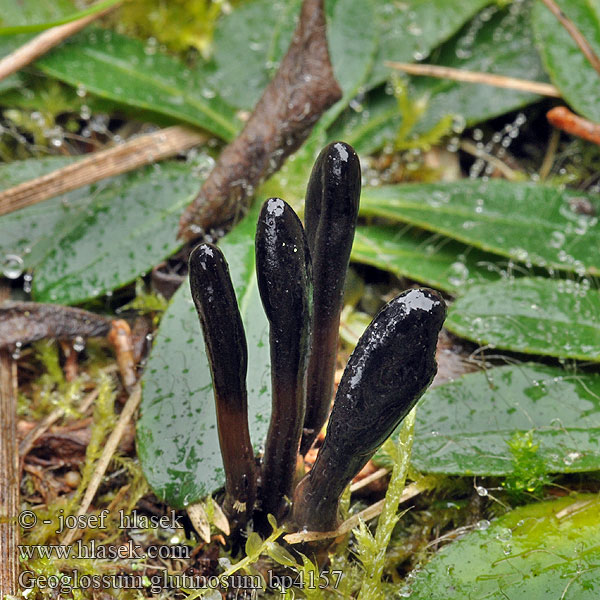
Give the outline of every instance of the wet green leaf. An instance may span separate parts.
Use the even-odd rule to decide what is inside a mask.
[[[332,122],[357,94],[369,75],[377,47],[377,33],[375,23],[375,12],[372,0],[364,0],[360,2],[353,0],[336,0],[331,18],[328,24],[328,41],[334,74],[343,92],[343,98],[324,115],[322,125],[327,126]]]
[[[68,0],[20,0],[16,2],[8,1],[2,3],[2,10],[0,14],[0,35],[4,35],[11,32],[3,30],[14,26],[26,26],[43,21],[47,21],[60,20],[70,13],[74,11],[73,3]]]
[[[470,286],[451,306],[445,325],[451,332],[484,345],[512,351],[600,362],[600,290],[591,288],[588,278],[580,281],[534,278],[520,278]]]
[[[361,214],[375,215],[407,222],[429,230],[435,231],[476,247],[525,263],[568,271],[600,273],[600,228],[597,218],[577,213],[580,202],[598,203],[597,196],[572,190],[562,190],[531,183],[513,183],[501,180],[480,181],[476,180],[462,180],[447,184],[407,184],[364,189],[361,199]]]
[[[224,477],[216,427],[216,419],[210,372],[198,319],[186,281],[174,296],[165,314],[143,377],[144,390],[137,435],[138,450],[146,478],[157,495],[174,507],[183,507],[200,499],[223,485]],[[267,321],[262,308],[256,282],[254,263],[254,236],[257,214],[255,209],[230,233],[219,244],[228,262],[245,327],[248,346],[248,403],[250,432],[255,448],[260,446],[268,428],[270,416],[270,366]]]
[[[81,89],[134,108],[148,111],[200,127],[225,140],[231,140],[240,128],[232,109],[212,90],[207,88],[207,74],[201,70],[190,70],[177,60],[156,50],[156,46],[146,46],[141,42],[107,30],[91,28],[71,38],[64,44],[39,60],[36,65],[46,73]]]
[[[600,586],[598,575],[598,563],[600,559],[600,505],[597,496],[581,495],[520,507],[492,522],[480,521],[476,530],[444,548],[421,570],[415,576],[410,597],[415,600],[443,599],[448,600],[479,599],[500,600],[529,598],[533,600],[596,600]]]
[[[128,283],[174,252],[180,245],[176,238],[180,213],[198,190],[200,182],[189,165],[172,162],[150,166],[126,176],[121,184],[113,184],[97,194],[84,210],[80,210],[64,236],[55,242],[35,271],[33,290],[34,298],[39,301],[67,304],[74,304],[103,294]]]
[[[424,232],[404,226],[370,226],[358,226],[355,236],[351,257],[353,261],[371,265],[391,272],[400,277],[407,277],[436,288],[450,292],[459,292],[465,285],[477,282],[492,281],[508,275],[505,261],[500,257],[483,252],[441,236]]]
[[[100,190],[111,184],[120,185],[123,178],[112,178],[39,203],[24,209],[0,216],[0,257],[11,253],[22,258],[24,268],[35,267],[57,243],[85,217],[88,206],[93,202],[96,195]],[[42,159],[31,159],[7,164],[0,166],[0,189],[6,189],[28,180],[41,176],[69,164],[73,159],[62,157],[50,157]]]
[[[533,34],[530,24],[530,3],[513,3],[507,10],[499,10],[497,6],[491,6],[486,9],[449,42],[440,47],[435,64],[460,69],[514,77],[534,81],[544,81],[548,79],[533,43]],[[527,105],[539,99],[538,95],[486,85],[461,83],[446,79],[434,79],[423,77],[411,78],[411,97],[426,99],[427,105],[426,112],[415,128],[417,134],[431,129],[444,115],[452,114],[457,116],[458,129],[464,125],[470,126]]]
[[[279,62],[284,55],[290,43],[295,26],[295,18],[301,9],[299,0],[283,1],[259,0],[243,4],[229,15],[219,19],[214,38],[214,60],[216,68],[212,81],[224,99],[233,106],[249,110],[255,105],[265,88],[276,72]]]
[[[0,16],[0,35],[5,35],[40,31],[76,20],[92,14],[96,14],[116,4],[122,0],[102,0],[83,10],[76,11],[71,3],[66,0],[56,0],[52,2],[36,2],[35,6],[32,2],[12,2],[12,9],[7,14],[5,5],[3,6],[4,14]],[[33,5],[36,9],[31,13]],[[55,10],[48,10],[50,8]]]
[[[419,405],[412,458],[414,468],[424,472],[467,475],[509,475],[515,470],[514,459],[509,444],[515,432],[525,433],[531,431],[534,445],[539,444],[538,449],[532,448],[535,459],[540,461],[547,473],[600,470],[600,376],[589,374],[573,374],[558,368],[528,363],[518,365],[500,367],[466,375],[454,381],[427,391]]]
[[[543,3],[538,1],[534,3],[533,18],[534,29],[543,60],[553,82],[559,89],[564,98],[575,110],[593,121],[600,122],[600,106],[597,100],[600,95],[600,77],[576,44],[572,37]],[[558,5],[595,51],[596,55],[600,55],[600,6],[598,2],[586,0],[556,0]]]
[[[369,88],[386,80],[390,70],[384,65],[384,61],[411,62],[425,58],[435,48],[450,37],[466,22],[481,9],[488,4],[490,0],[455,0],[450,11],[447,0],[413,0],[409,2],[391,2],[383,0],[377,0],[376,4],[379,29],[379,47],[374,63],[374,68],[369,81]]]
[[[539,57],[534,47],[528,17],[529,4],[513,4],[511,10],[500,10],[494,5],[489,7],[434,53],[433,63],[437,65],[540,81],[546,79]],[[414,128],[414,134],[422,134],[430,129],[446,115],[454,115],[457,127],[470,126],[526,105],[536,100],[537,95],[479,84],[460,83],[449,79],[437,79],[425,77],[406,78],[410,82],[408,91],[410,100],[425,107],[424,113]],[[369,154],[394,141],[402,120],[397,101],[391,90],[378,89],[370,93],[360,105],[357,111],[349,109],[333,127],[332,136],[347,141],[361,154]],[[413,61],[407,57],[396,60]]]

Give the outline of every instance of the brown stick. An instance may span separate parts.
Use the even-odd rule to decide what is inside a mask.
[[[107,318],[85,310],[57,305],[31,302],[10,302],[0,306],[0,347],[10,346],[14,344],[23,344],[45,338],[55,338],[60,340],[73,339],[79,336],[85,337],[104,336],[110,331],[111,323]]]
[[[474,157],[483,159],[490,164],[501,173],[504,177],[510,181],[519,181],[521,178],[519,172],[512,169],[498,158],[468,140],[462,140],[460,143],[460,149],[474,156]]]
[[[86,513],[96,493],[108,466],[126,428],[136,411],[141,399],[141,388],[138,383],[133,389],[120,415],[116,425],[106,442],[103,452],[98,461],[80,506],[77,512],[77,517],[80,517]],[[61,543],[65,545],[70,544],[79,530],[78,528],[68,530]]]
[[[12,212],[50,198],[115,175],[121,174],[177,154],[208,140],[206,135],[182,126],[175,126],[137,137],[115,147],[97,152],[73,164],[0,192],[0,215]]]
[[[553,14],[570,35],[595,70],[600,74],[600,59],[586,39],[574,23],[570,20],[556,3],[554,0],[541,0]]]
[[[0,60],[0,80],[1,80],[14,73],[38,58],[67,38],[78,32],[89,24],[116,8],[120,4],[116,4],[97,13],[85,16],[80,19],[61,25],[51,28],[35,37],[16,50]]]
[[[547,119],[551,125],[568,133],[586,140],[595,144],[600,145],[600,124],[588,120],[574,113],[564,106],[559,106],[550,110],[546,115]]]
[[[246,201],[252,197],[257,185],[280,168],[286,158],[300,147],[323,112],[342,97],[342,92],[334,77],[327,46],[323,0],[304,0],[298,25],[290,46],[275,76],[265,90],[241,134],[224,149],[196,199],[187,207],[181,218],[179,235],[188,240],[199,236],[202,230],[230,221],[243,211]]]
[[[386,61],[385,65],[391,68],[402,71],[408,74],[420,76],[426,76],[470,83],[476,83],[537,94],[550,97],[561,97],[559,90],[552,84],[521,79],[512,77],[465,70],[429,64],[417,64]]]
[[[0,564],[0,598],[18,593],[19,560],[18,555],[19,531],[18,525],[19,497],[20,480],[18,475],[19,471],[19,459],[17,443],[17,368],[8,349],[0,349],[0,546],[2,557]],[[7,294],[5,289],[0,288],[0,303],[4,300]]]

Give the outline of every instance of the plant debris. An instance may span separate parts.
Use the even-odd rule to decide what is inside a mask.
[[[112,326],[110,319],[82,309],[49,304],[45,304],[30,302],[11,302],[0,305],[0,348],[15,345],[21,345],[45,338],[54,338],[60,340],[91,337],[107,336]]]
[[[279,169],[287,157],[300,147],[323,112],[342,97],[342,92],[334,77],[327,43],[323,0],[304,0],[298,25],[291,44],[275,76],[265,90],[241,134],[224,149],[196,199],[187,207],[180,220],[180,236],[187,240],[197,238],[202,232],[236,218],[244,210],[246,203],[253,195],[257,185]]]

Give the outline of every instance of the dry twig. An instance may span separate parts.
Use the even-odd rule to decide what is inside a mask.
[[[342,93],[334,77],[327,45],[323,0],[304,0],[298,25],[291,44],[275,76],[265,90],[241,134],[224,149],[196,199],[187,208],[180,220],[180,236],[188,240],[197,237],[201,231],[232,220],[252,196],[257,185],[280,168],[285,159],[300,147],[323,112],[341,98]]]
[[[600,124],[592,122],[574,113],[564,106],[560,106],[552,109],[546,114],[547,118],[551,125],[568,133],[586,140],[595,144],[600,145]]]
[[[546,180],[552,169],[558,148],[560,137],[560,131],[557,129],[553,129],[549,140],[542,164],[538,174],[541,181]]]
[[[429,64],[415,63],[406,63],[386,61],[385,65],[391,68],[402,71],[408,74],[420,76],[426,76],[470,83],[476,83],[509,89],[552,97],[561,97],[559,90],[552,84],[521,79],[512,77],[465,70]]]
[[[0,60],[0,80],[1,80],[14,73],[38,58],[67,38],[78,32],[89,24],[113,10],[119,4],[117,4],[97,13],[85,16],[78,20],[54,27],[43,32],[16,50]]]
[[[121,174],[175,155],[207,141],[206,135],[183,126],[175,126],[137,137],[115,147],[97,152],[73,164],[0,192],[0,215],[18,210],[47,199],[73,190],[109,177]]]
[[[473,156],[484,160],[490,164],[501,173],[504,177],[510,181],[519,181],[523,179],[519,174],[519,172],[512,169],[501,160],[468,140],[462,140],[460,143],[460,149]]]
[[[17,518],[19,509],[19,489],[20,485],[18,463],[17,432],[17,372],[16,365],[8,349],[0,349],[0,545],[2,556],[0,563],[0,598],[10,595],[16,595],[18,590],[19,561],[18,556],[19,531]],[[7,296],[5,288],[0,288],[0,302]]]
[[[105,317],[80,309],[56,305],[31,302],[11,302],[0,307],[0,348],[19,343],[23,344],[45,338],[55,338],[60,340],[73,339],[79,336],[85,337],[106,336],[111,329],[111,321]]]
[[[133,389],[121,413],[114,429],[108,438],[101,456],[98,461],[80,506],[77,512],[77,518],[86,514],[98,489],[104,475],[117,448],[122,436],[139,405],[141,398],[141,387],[138,383]],[[68,530],[61,543],[67,545],[71,543],[79,530],[74,528]]]

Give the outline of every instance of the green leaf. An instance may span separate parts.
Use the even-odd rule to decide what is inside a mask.
[[[407,222],[429,230],[435,231],[476,247],[525,263],[580,273],[600,274],[600,228],[597,218],[577,213],[576,208],[581,201],[597,202],[597,196],[570,190],[562,190],[531,183],[513,183],[501,180],[462,180],[447,184],[407,184],[364,189],[361,199],[361,214],[374,215]]]
[[[247,556],[251,556],[260,555],[261,548],[263,544],[263,541],[259,534],[253,531],[248,536],[245,546],[245,552]]]
[[[59,12],[60,16],[48,17],[44,17],[39,14],[40,6],[44,4],[39,2],[35,9],[38,14],[35,17],[37,22],[17,25],[6,25],[8,19],[0,17],[0,21],[3,25],[0,29],[0,35],[38,32],[59,25],[74,21],[90,15],[96,14],[122,1],[123,0],[101,0],[89,8],[75,12],[68,2],[54,2],[54,4],[65,5],[70,9],[67,15],[60,15],[60,12],[67,12],[64,10]],[[47,19],[43,22],[39,22],[40,18]],[[19,6],[21,2],[16,2],[15,5]]]
[[[265,88],[276,72],[279,62],[287,50],[295,27],[295,18],[301,9],[299,0],[288,0],[277,2],[270,0],[259,0],[244,4],[218,22],[214,37],[214,58],[216,69],[212,79],[213,83],[225,100],[233,106],[249,110],[255,105]]]
[[[353,261],[371,265],[390,272],[400,277],[406,277],[448,292],[460,292],[465,285],[486,281],[492,281],[508,276],[505,265],[500,257],[488,254],[435,234],[431,234],[407,227],[370,225],[357,227],[351,257]]]
[[[0,216],[0,256],[11,254],[22,257],[24,268],[35,267],[60,240],[78,223],[87,216],[87,210],[98,192],[109,185],[121,185],[123,178],[119,177],[103,181],[36,204],[24,209]],[[42,159],[32,159],[0,165],[0,189],[7,189],[28,180],[33,179],[70,164],[74,160],[64,157],[50,157]]]
[[[93,28],[72,37],[65,44],[49,53],[36,63],[45,73],[104,98],[119,102],[127,106],[145,110],[200,127],[229,142],[241,128],[231,108],[207,86],[207,74],[200,70],[192,71],[176,59],[156,51],[156,47],[146,46],[141,42],[110,31]]]
[[[138,451],[146,477],[157,496],[175,507],[183,507],[200,499],[223,485],[224,477],[216,427],[216,419],[210,372],[197,314],[186,282],[177,292],[165,314],[143,377],[144,390],[137,433]],[[254,269],[254,236],[258,211],[254,210],[219,243],[228,261],[245,328],[249,351],[248,392],[249,427],[254,446],[257,450],[266,435],[270,417],[270,365],[267,321],[259,298]]]
[[[530,3],[513,3],[509,9],[501,11],[495,6],[489,7],[451,41],[440,48],[435,63],[447,67],[507,76],[534,81],[547,81],[547,77],[533,42],[533,34],[530,23]],[[470,126],[527,105],[539,99],[539,95],[486,85],[462,83],[446,79],[435,79],[424,77],[411,78],[411,96],[415,98],[428,99],[426,112],[415,128],[415,132],[422,133],[430,129],[445,115],[454,114],[466,125]]]
[[[432,50],[455,33],[459,28],[481,9],[488,4],[490,0],[454,0],[450,11],[447,0],[413,0],[409,2],[390,2],[383,0],[376,1],[379,30],[379,47],[374,63],[374,68],[367,87],[372,87],[386,80],[390,70],[384,65],[384,61],[411,62],[425,58]]]
[[[458,335],[491,347],[519,352],[600,362],[600,290],[591,288],[589,280],[584,279],[580,282],[539,278],[521,278],[471,286],[451,307],[445,324],[448,329]]]
[[[511,9],[499,11],[497,7],[490,6],[435,52],[432,62],[437,65],[540,81],[547,79],[534,46],[528,18],[528,5],[513,4]],[[425,106],[425,110],[413,133],[422,134],[428,131],[446,115],[454,115],[458,126],[470,126],[529,104],[537,99],[537,95],[480,84],[468,84],[445,79],[422,77],[410,77],[408,93],[411,101]],[[391,88],[372,91],[356,108],[358,110],[348,109],[332,129],[332,137],[343,139],[354,146],[359,153],[367,155],[394,141],[402,120],[397,101]]]
[[[410,595],[413,600],[428,600],[432,599],[461,600],[468,598],[503,600],[511,599],[554,600],[562,599],[595,600],[598,596],[598,563],[600,559],[600,503],[595,495],[578,495],[517,508],[491,523],[480,521],[478,529],[444,548],[422,569],[415,573]]]
[[[198,190],[199,182],[189,165],[173,162],[153,165],[126,176],[120,185],[111,185],[98,194],[84,212],[79,210],[79,217],[36,268],[33,289],[34,298],[39,301],[67,304],[75,304],[100,295],[128,283],[174,252],[180,245],[176,238],[180,213]]]
[[[413,465],[417,470],[428,473],[508,476],[515,470],[514,458],[509,445],[514,432],[532,432],[534,442],[540,445],[534,454],[543,464],[547,473],[588,471],[600,469],[600,448],[597,442],[600,432],[600,375],[569,373],[558,368],[529,363],[512,366],[504,366],[466,375],[454,381],[427,391],[419,405],[412,458]]]
[[[596,100],[600,95],[600,77],[563,26],[541,1],[535,3],[533,14],[533,24],[543,60],[553,82],[559,89],[565,100],[578,112],[589,119],[600,123],[600,106]],[[564,13],[574,24],[596,53],[600,56],[600,6],[597,1],[583,0],[557,0],[558,5]]]
[[[9,0],[2,3],[2,11],[0,15],[0,35],[4,35],[8,33],[19,33],[4,30],[20,26],[27,26],[44,21],[52,21],[59,20],[63,18],[74,10],[73,3],[69,0],[21,0],[14,2]]]
[[[343,98],[324,115],[322,125],[327,127],[332,122],[357,94],[369,75],[377,47],[377,31],[375,21],[375,12],[372,0],[364,0],[360,2],[353,0],[337,0],[333,9],[333,14],[328,25],[328,41],[334,74],[343,92]]]

